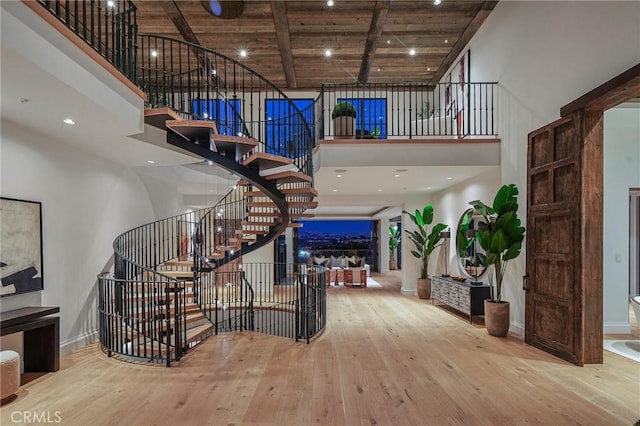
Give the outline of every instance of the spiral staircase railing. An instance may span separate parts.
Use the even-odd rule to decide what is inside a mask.
[[[306,117],[281,90],[240,62],[197,45],[164,37],[137,34],[136,8],[130,0],[76,2],[38,0],[38,2],[142,89],[147,96],[145,112],[164,111],[168,116],[164,123],[156,117],[153,125],[166,130],[168,143],[189,151],[235,174],[240,181],[215,206],[146,224],[121,234],[114,242],[114,273],[99,275],[99,316],[101,345],[108,354],[169,365],[184,354],[188,348],[214,333],[255,328],[254,305],[257,301],[251,280],[258,279],[264,311],[285,311],[284,306],[295,306],[295,319],[307,318],[303,326],[295,325],[291,337],[308,339],[324,327],[324,271],[320,268],[309,270],[294,265],[284,281],[253,273],[248,277],[240,262],[242,256],[272,241],[303,213],[314,195],[308,191],[313,181],[312,151],[315,138]],[[175,128],[180,126],[209,131],[207,138],[196,132],[189,136]],[[276,105],[273,115],[266,117],[267,102]],[[289,291],[274,291],[276,285],[290,285]],[[268,177],[267,168],[274,168],[275,174]],[[283,294],[285,298],[273,299],[275,293]],[[267,201],[252,201],[257,197]],[[204,312],[206,320],[198,318]]]

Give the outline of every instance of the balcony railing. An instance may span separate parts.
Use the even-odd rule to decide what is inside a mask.
[[[438,137],[491,137],[496,135],[497,83],[401,83],[397,84],[323,84],[319,99],[316,115],[317,134],[322,138],[335,138],[331,115],[334,105],[339,102],[346,101],[354,105],[357,113],[355,138],[368,139],[388,139]]]

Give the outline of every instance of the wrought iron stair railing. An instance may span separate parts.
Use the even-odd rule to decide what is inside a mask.
[[[162,37],[137,34],[135,7],[130,0],[118,0],[111,2],[37,1],[145,91],[149,110],[167,109],[168,118],[154,124],[167,130],[167,142],[189,151],[232,172],[241,180],[216,206],[147,224],[123,233],[114,240],[114,273],[99,276],[99,315],[101,344],[107,353],[169,364],[181,357],[189,347],[211,334],[221,331],[255,329],[256,317],[271,333],[309,340],[324,327],[324,271],[320,268],[309,270],[302,266],[289,266],[270,269],[289,270],[285,281],[254,273],[247,275],[240,262],[241,256],[270,242],[283,232],[293,219],[304,216],[304,210],[314,204],[312,152],[314,137],[306,117],[278,88],[239,62],[199,46]],[[256,299],[264,312],[282,312],[292,310],[295,324],[289,327],[253,315]],[[220,292],[220,282],[237,282],[224,292]],[[258,278],[259,295],[257,299],[251,281]],[[283,327],[296,332],[281,334],[272,331]],[[202,127],[210,127],[207,137],[202,138]],[[287,286],[288,291],[277,292],[276,286]],[[266,117],[267,102],[274,113]],[[203,121],[215,124],[202,126]]]

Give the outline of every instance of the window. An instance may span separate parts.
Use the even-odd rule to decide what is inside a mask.
[[[265,136],[266,152],[291,158],[297,157],[302,151],[298,144],[304,143],[305,139],[302,135],[306,130],[306,126],[300,115],[287,99],[267,99],[265,102],[265,117],[266,115]],[[293,99],[292,102],[302,114],[307,124],[312,125],[314,122],[313,99]]]
[[[386,131],[387,129],[387,100],[382,98],[360,99],[358,98],[346,99],[338,99],[338,102],[349,102],[353,104],[357,111],[356,124],[356,137],[369,137],[369,135],[376,133],[375,130],[379,131],[379,138],[385,139],[387,135]]]
[[[237,135],[243,133],[243,121],[241,113],[241,105],[240,100],[236,99],[229,100],[219,99],[211,99],[207,100],[193,100],[193,112],[196,119],[215,121],[217,125],[219,134],[228,135]]]

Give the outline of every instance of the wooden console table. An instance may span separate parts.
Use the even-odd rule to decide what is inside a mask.
[[[38,372],[53,372],[59,370],[59,317],[51,315],[59,312],[59,307],[28,307],[0,313],[0,336],[23,332],[23,356],[25,373]]]
[[[485,284],[479,285],[474,285],[467,282],[460,282],[447,277],[433,276],[431,279],[431,296],[432,304],[437,300],[459,311],[469,315],[469,321],[472,322],[472,315],[484,315],[484,299],[491,299],[491,286]]]

